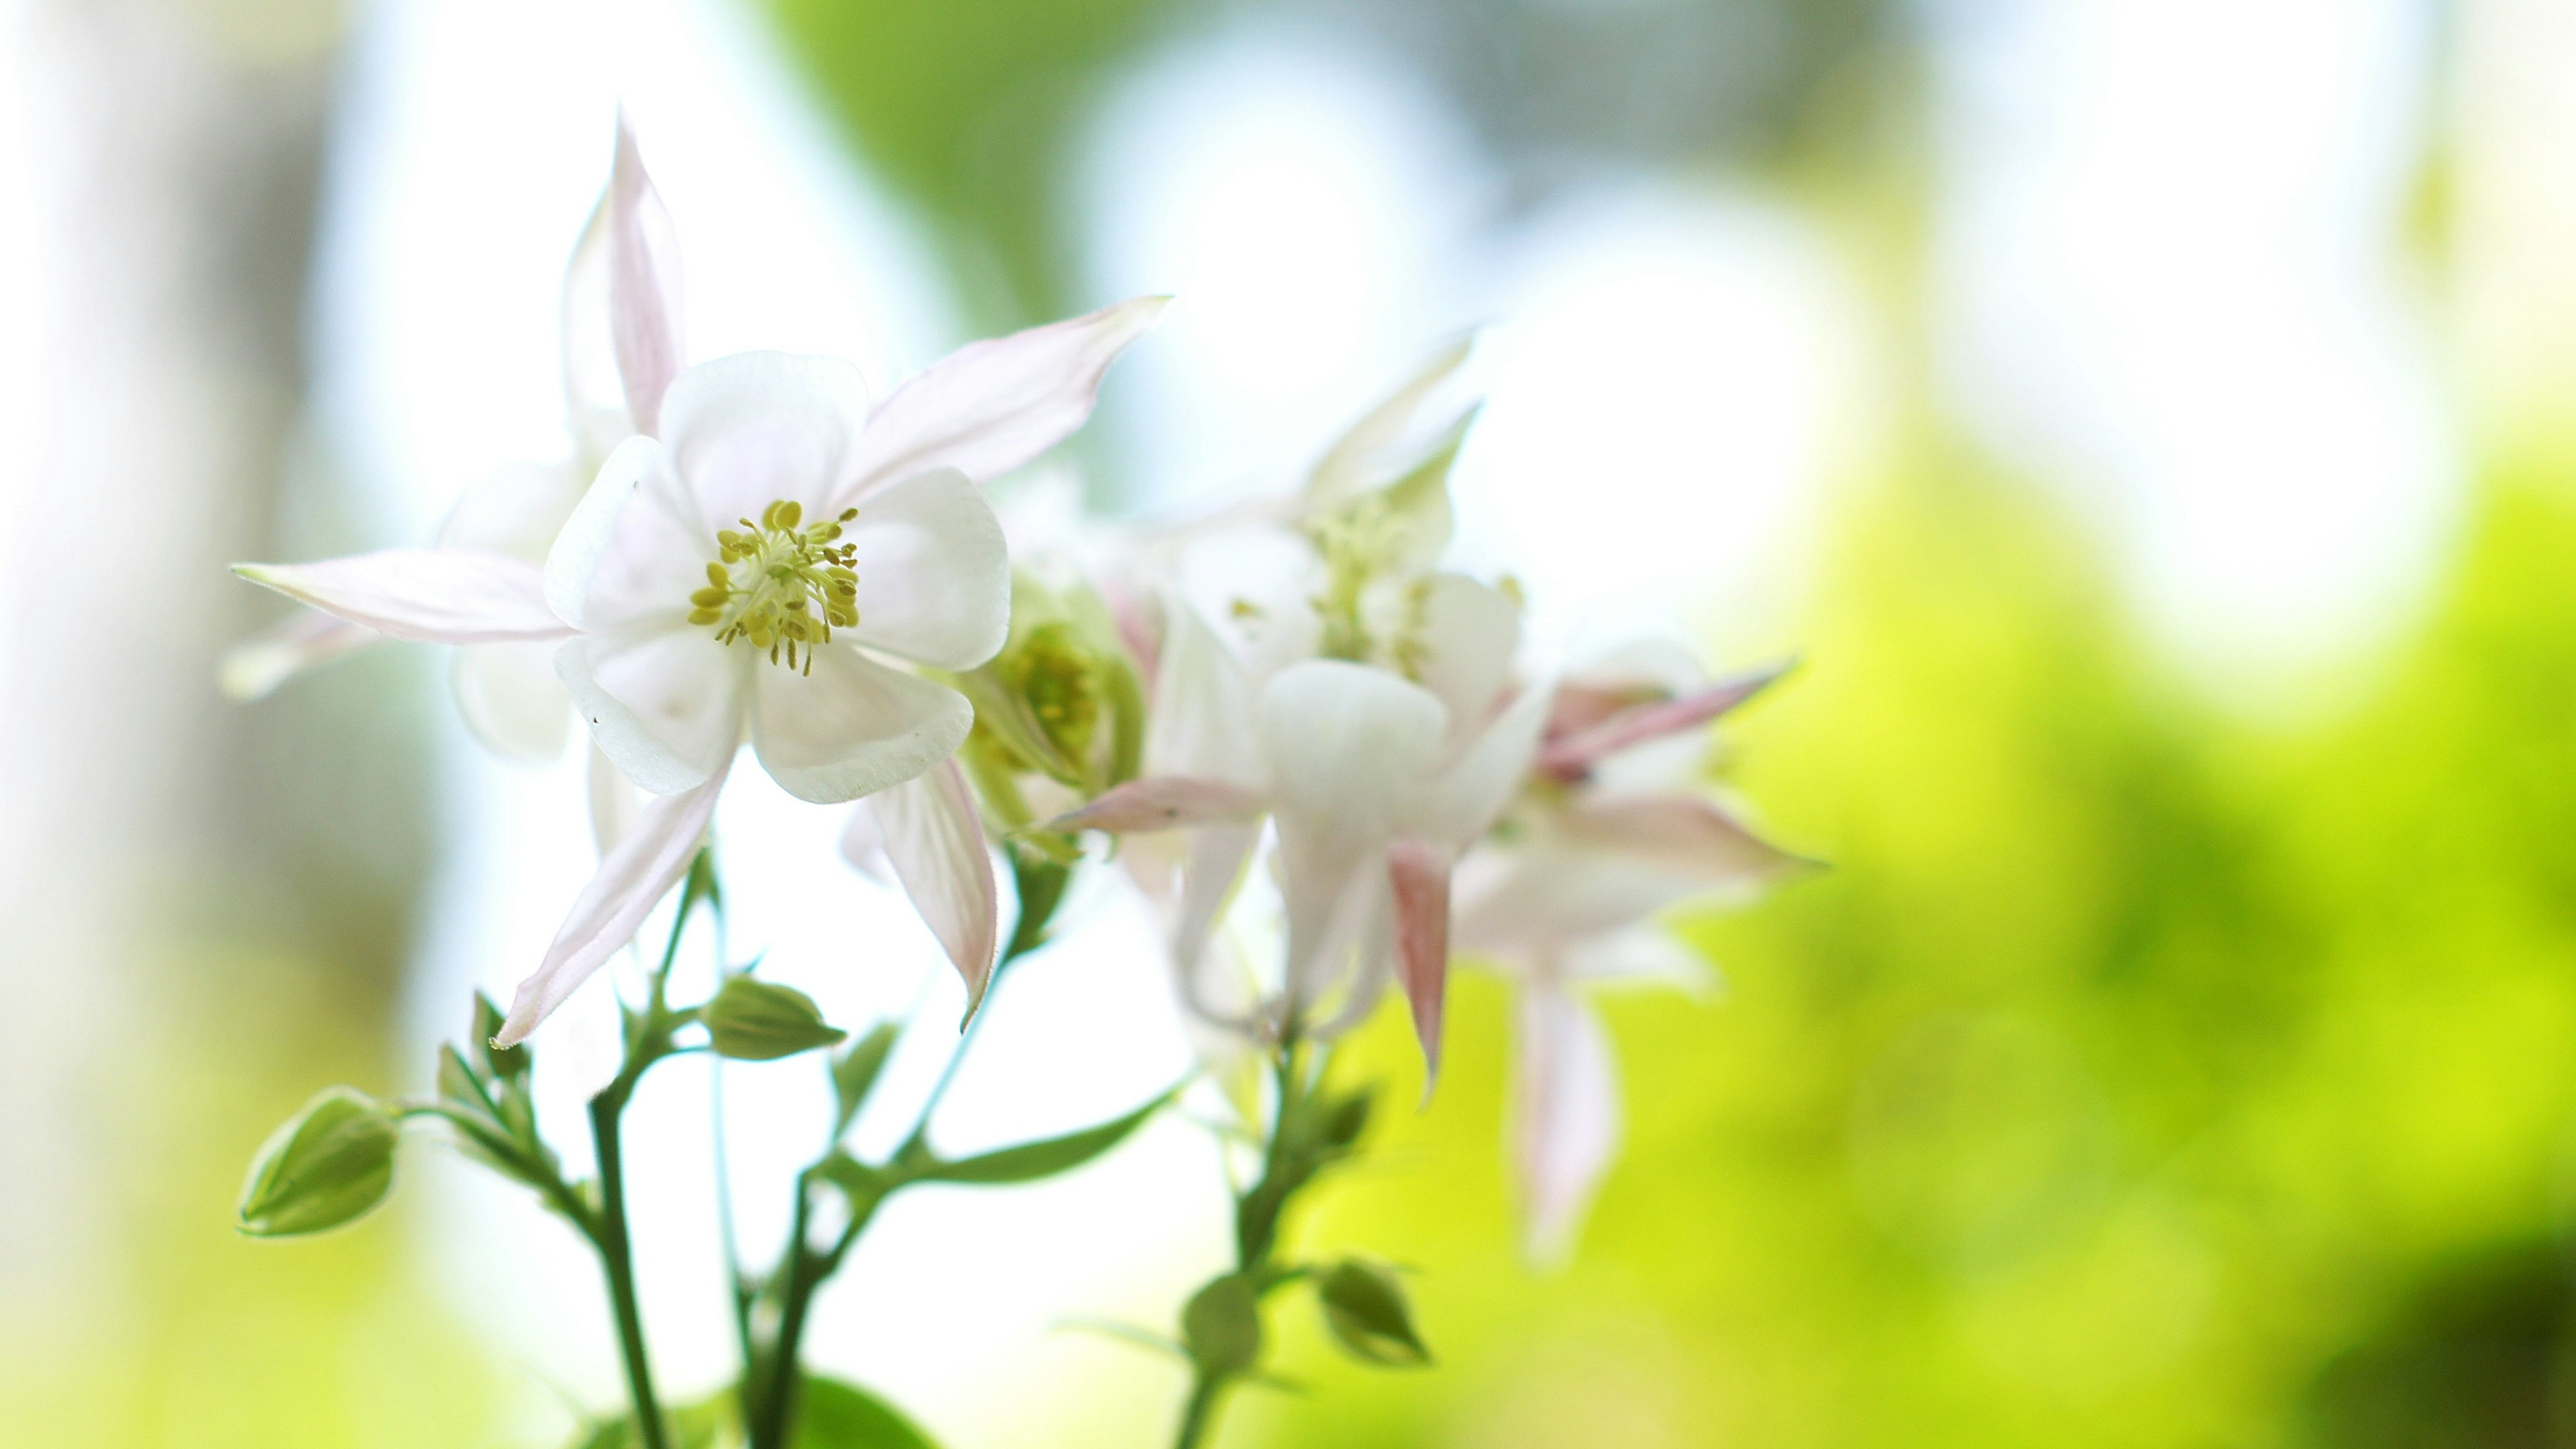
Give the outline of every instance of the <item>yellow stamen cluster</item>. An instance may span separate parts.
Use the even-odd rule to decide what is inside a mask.
[[[855,546],[835,543],[858,510],[848,508],[836,519],[803,526],[801,504],[777,500],[764,509],[759,522],[741,518],[742,531],[722,530],[716,535],[721,561],[707,565],[708,585],[690,595],[692,625],[714,626],[719,643],[745,639],[775,662],[799,668],[810,675],[813,646],[830,641],[832,629],[857,626]]]

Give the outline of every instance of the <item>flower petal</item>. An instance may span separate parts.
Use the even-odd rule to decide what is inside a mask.
[[[1003,646],[1009,634],[1011,590],[1010,563],[1001,527],[991,508],[965,475],[952,469],[924,473],[876,493],[847,528],[844,540],[854,549],[860,624],[850,633],[856,642],[939,668],[967,671],[989,661]]]
[[[914,778],[873,795],[862,808],[873,814],[882,832],[886,857],[920,915],[942,945],[966,984],[970,1018],[988,986],[999,945],[998,889],[977,806],[953,757]]]
[[[525,560],[481,550],[399,548],[299,565],[236,564],[234,573],[312,606],[396,638],[456,644],[563,637],[575,631],[547,606],[542,571]]]
[[[853,800],[917,777],[954,753],[972,726],[972,708],[959,692],[869,660],[853,648],[836,644],[813,649],[810,674],[764,663],[754,664],[752,736],[762,764],[785,791],[808,802],[828,804]]]
[[[1396,968],[1409,1002],[1425,1064],[1425,1101],[1436,1083],[1440,1057],[1449,951],[1451,860],[1446,852],[1414,837],[1399,837],[1388,850],[1387,863],[1395,915]]]
[[[877,883],[890,886],[899,884],[893,873],[887,852],[884,832],[871,806],[863,800],[850,813],[840,843],[840,851],[845,861]]]
[[[1254,699],[1240,664],[1195,607],[1176,592],[1166,592],[1163,609],[1164,625],[1149,715],[1145,760],[1147,774],[1221,781],[1256,791],[1264,787],[1268,777],[1254,723]]]
[[[1566,810],[1559,823],[1567,842],[1618,853],[1695,880],[1705,889],[1755,886],[1815,864],[1764,842],[1714,804],[1694,795],[1661,795],[1588,800]]]
[[[723,357],[690,368],[674,382],[664,404],[662,435],[706,533],[739,526],[739,519],[757,519],[771,501],[799,502],[809,523],[845,508],[836,491],[868,413],[866,381],[852,364],[836,357],[755,350]]]
[[[1266,808],[1265,798],[1257,792],[1227,782],[1160,776],[1135,779],[1109,790],[1083,806],[1047,822],[1046,830],[1068,833],[1090,830],[1118,833],[1194,828],[1212,825],[1239,825],[1256,821]]]
[[[1126,346],[1153,326],[1170,299],[1144,296],[1080,317],[967,345],[897,388],[869,417],[832,502],[835,509],[925,470],[952,468],[985,482],[1034,459],[1087,422],[1104,371]]]
[[[689,595],[707,584],[706,566],[718,557],[713,532],[703,527],[671,466],[668,448],[650,437],[632,437],[606,458],[593,482],[564,523],[545,559],[544,596],[559,616],[585,631],[616,631],[655,625],[678,627],[690,611]]]
[[[1422,406],[1457,370],[1473,351],[1473,335],[1459,338],[1436,351],[1413,376],[1349,428],[1312,468],[1307,495],[1320,503],[1354,495],[1375,483],[1390,466],[1389,456],[1415,429],[1415,416]]]
[[[520,1042],[632,936],[653,907],[685,874],[703,836],[725,779],[721,770],[691,790],[657,798],[641,811],[633,829],[608,853],[594,877],[579,896],[536,972],[521,982],[495,1044],[507,1047]]]
[[[569,715],[567,696],[551,665],[556,646],[544,643],[517,642],[468,646],[456,651],[450,669],[451,689],[465,722],[480,743],[503,759],[529,766],[543,766],[561,758]]]
[[[477,549],[502,553],[542,564],[568,516],[585,494],[591,480],[586,471],[569,462],[546,463],[520,462],[494,469],[465,490],[442,523],[435,543],[443,549]]]
[[[1527,687],[1503,713],[1493,719],[1421,796],[1412,814],[1423,834],[1459,850],[1487,831],[1516,792],[1528,770],[1550,711],[1552,685],[1544,684]]]
[[[1675,905],[1710,892],[1711,885],[1679,870],[1634,856],[1557,839],[1527,847],[1478,849],[1463,860],[1455,886],[1454,934],[1462,948],[1509,953],[1547,947],[1629,927]]]
[[[388,636],[323,611],[306,607],[228,650],[220,662],[220,681],[224,694],[235,701],[248,702],[263,698],[295,676],[344,655],[384,641]]]
[[[1561,952],[1562,969],[1568,982],[1664,985],[1696,995],[1709,994],[1719,986],[1718,974],[1706,958],[1682,943],[1673,933],[1650,921],[1566,943]]]
[[[1620,1134],[1618,1091],[1609,1043],[1589,1008],[1553,982],[1543,981],[1522,991],[1517,1014],[1516,1164],[1522,1184],[1526,1252],[1542,1265],[1560,1262],[1565,1257],[1601,1177],[1614,1156]]]
[[[1191,833],[1183,862],[1181,899],[1172,926],[1172,949],[1186,1003],[1199,1010],[1206,1005],[1204,960],[1218,920],[1240,881],[1261,833],[1257,824],[1208,827]]]
[[[665,395],[684,365],[685,353],[680,327],[680,257],[676,230],[643,165],[631,131],[621,113],[607,203],[609,215],[608,249],[611,333],[629,414],[638,432],[658,435]]]
[[[1390,673],[1340,661],[1309,661],[1282,670],[1259,693],[1258,728],[1270,763],[1288,927],[1288,972],[1294,991],[1318,987],[1337,973],[1340,953],[1356,941],[1336,925],[1347,923],[1362,882],[1382,881],[1383,851],[1393,836],[1402,803],[1420,793],[1445,731],[1446,711],[1432,694]]]
[[[736,658],[708,632],[683,627],[589,635],[567,642],[556,654],[555,667],[578,712],[589,723],[595,743],[634,785],[661,796],[685,792],[722,771],[740,743],[743,720],[742,675],[749,657]]]
[[[1432,574],[1419,600],[1422,611],[1421,651],[1416,677],[1443,700],[1450,712],[1452,733],[1462,738],[1487,723],[1507,682],[1523,630],[1519,607],[1502,591],[1456,573]]]
[[[1552,777],[1570,783],[1584,778],[1596,763],[1610,754],[1702,725],[1739,706],[1786,673],[1792,665],[1785,662],[1729,679],[1677,698],[1634,705],[1587,724],[1547,743],[1538,760],[1538,768]]]
[[[596,851],[605,859],[633,828],[643,805],[638,792],[594,741],[588,754],[586,776],[587,803]]]

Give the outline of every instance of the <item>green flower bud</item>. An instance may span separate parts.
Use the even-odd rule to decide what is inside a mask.
[[[734,976],[726,981],[715,997],[699,1010],[699,1020],[708,1030],[713,1048],[720,1055],[737,1060],[772,1061],[845,1040],[846,1033],[825,1023],[815,1003],[802,992],[747,976]]]
[[[1406,1295],[1392,1272],[1378,1265],[1355,1259],[1337,1264],[1318,1280],[1317,1293],[1328,1330],[1340,1346],[1362,1361],[1383,1366],[1409,1367],[1427,1364],[1431,1358],[1415,1327]]]
[[[348,1224],[372,1210],[389,1192],[399,1131],[396,1113],[351,1089],[336,1086],[316,1096],[298,1115],[273,1133],[257,1155],[237,1210],[238,1230],[255,1237],[282,1237],[318,1233]]]

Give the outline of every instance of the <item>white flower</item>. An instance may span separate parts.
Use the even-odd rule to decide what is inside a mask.
[[[1502,683],[1517,632],[1468,627],[1425,631],[1420,681],[1347,660],[1311,659],[1283,666],[1257,685],[1205,619],[1176,595],[1167,598],[1144,775],[1054,823],[1055,828],[1139,832],[1178,828],[1191,832],[1173,937],[1185,999],[1204,1016],[1223,1017],[1199,982],[1209,938],[1258,840],[1265,815],[1274,823],[1288,935],[1282,977],[1258,1018],[1228,1024],[1274,1037],[1289,1027],[1327,1035],[1359,1020],[1393,975],[1405,988],[1428,1067],[1436,1073],[1445,990],[1451,864],[1483,833],[1527,771],[1548,712],[1546,690],[1508,697]],[[1338,1010],[1318,1015],[1338,992]]]
[[[1530,787],[1506,814],[1495,838],[1458,873],[1454,921],[1456,944],[1502,967],[1516,981],[1514,1166],[1522,1184],[1527,1249],[1540,1262],[1562,1256],[1617,1145],[1618,1091],[1610,1046],[1582,988],[1615,983],[1702,984],[1708,969],[1653,921],[1656,914],[1684,902],[1749,894],[1806,864],[1758,839],[1692,786],[1705,723],[1750,697],[1780,674],[1772,669],[1709,685],[1678,651],[1636,648],[1598,664],[1561,684]]]

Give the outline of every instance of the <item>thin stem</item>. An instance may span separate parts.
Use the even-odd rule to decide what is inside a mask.
[[[808,1281],[815,1261],[808,1242],[812,1199],[812,1178],[801,1173],[796,1183],[796,1195],[786,1263],[781,1267],[786,1281],[777,1338],[777,1352],[771,1356],[769,1382],[750,1418],[749,1437],[753,1449],[772,1449],[785,1444],[788,1427],[793,1423],[793,1406],[799,1379],[797,1353],[812,1289]]]
[[[624,1201],[619,1116],[626,1101],[622,1080],[590,1101],[590,1116],[601,1184],[601,1201],[595,1236],[614,1307],[633,1411],[643,1449],[668,1449],[666,1428],[655,1393],[641,1319]]]
[[[738,1345],[746,1376],[750,1373],[755,1348],[751,1320],[753,1289],[742,1263],[731,1188],[722,1059],[710,1061],[711,1133],[719,1237],[731,1295]]]
[[[1174,1449],[1199,1449],[1213,1428],[1217,1406],[1227,1383],[1222,1376],[1209,1374],[1203,1370],[1196,1375],[1174,1443]]]
[[[1306,1130],[1296,1120],[1308,1107],[1308,1085],[1321,1077],[1320,1056],[1311,1071],[1303,1068],[1301,1043],[1292,1029],[1278,1044],[1273,1056],[1274,1102],[1259,1178],[1239,1195],[1236,1208],[1237,1272],[1254,1285],[1255,1307],[1274,1288],[1294,1275],[1280,1273],[1273,1264],[1279,1226],[1295,1194],[1313,1180],[1314,1165],[1299,1166],[1290,1159],[1295,1134]],[[1177,1431],[1174,1449],[1198,1449],[1213,1432],[1224,1395],[1238,1375],[1194,1358],[1192,1384]]]

